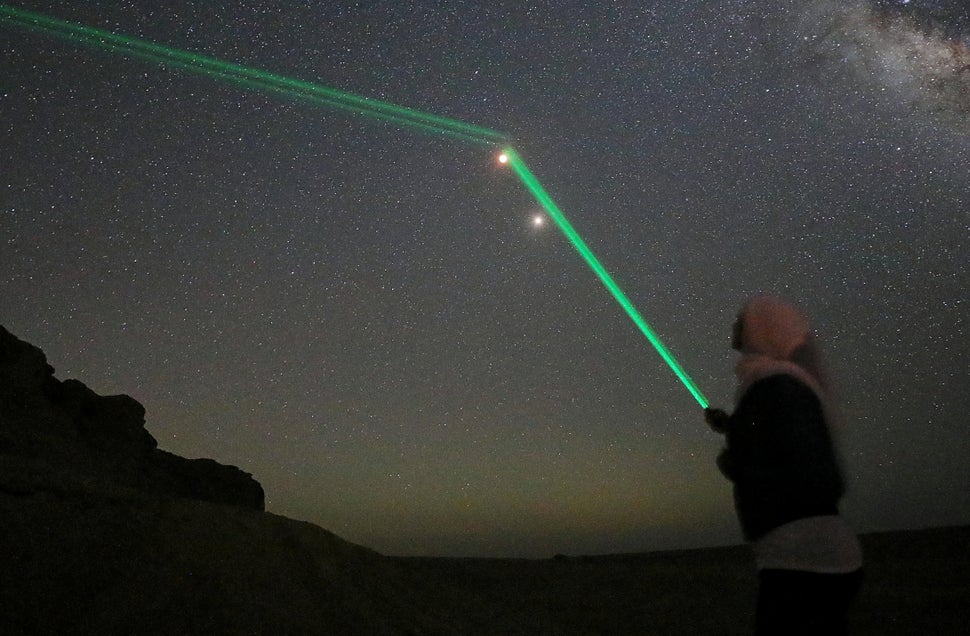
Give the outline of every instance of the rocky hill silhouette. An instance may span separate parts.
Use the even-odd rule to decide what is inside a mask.
[[[96,491],[121,487],[159,495],[168,495],[239,506],[256,510],[264,510],[264,493],[259,483],[241,470],[206,459],[189,460],[158,449],[156,441],[145,428],[145,408],[128,395],[100,396],[77,380],[59,381],[41,349],[16,338],[0,325],[0,415],[4,424],[0,429],[0,453],[4,458],[2,487],[9,492],[30,492],[40,489]]]
[[[145,409],[129,396],[99,396],[76,380],[57,380],[42,351],[0,328],[0,634],[182,634],[541,635],[608,634],[721,635],[748,634],[755,579],[744,546],[651,554],[555,558],[544,560],[410,558],[387,557],[348,542],[317,526],[263,512],[263,488],[244,471],[206,459],[188,460],[160,450],[145,428]],[[865,536],[868,580],[855,615],[856,634],[963,634],[970,617],[970,528],[951,528]]]

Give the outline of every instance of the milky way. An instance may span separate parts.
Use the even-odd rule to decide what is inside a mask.
[[[886,1],[877,2],[819,2],[807,4],[804,23],[806,50],[815,63],[825,64],[829,70],[843,64],[859,80],[873,84],[886,93],[888,100],[965,131],[970,131],[970,10],[961,2]]]

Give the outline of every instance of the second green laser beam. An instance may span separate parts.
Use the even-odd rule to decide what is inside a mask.
[[[662,358],[703,409],[707,408],[709,403],[690,377],[679,364],[653,330],[603,266],[515,150],[506,147],[503,151],[508,163],[523,183],[549,215],[589,266]]]
[[[508,137],[502,133],[483,127],[314,84],[184,51],[19,9],[0,4],[0,22],[61,37],[70,41],[136,57],[145,58],[261,90],[266,90],[366,116],[461,139],[465,141],[491,145],[501,143]]]

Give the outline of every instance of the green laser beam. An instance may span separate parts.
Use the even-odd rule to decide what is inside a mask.
[[[525,186],[533,195],[619,304],[678,378],[684,385],[702,408],[706,409],[709,403],[690,377],[679,364],[646,321],[603,266],[515,150],[507,147],[503,151],[510,165]]]
[[[0,4],[0,23],[59,37],[74,42],[191,71],[232,83],[405,126],[429,133],[444,135],[468,142],[496,147],[507,140],[506,135],[490,129],[314,84],[176,49],[86,26],[60,20]],[[503,150],[515,173],[549,215],[669,367],[704,409],[709,403],[596,257],[520,157],[511,147]]]
[[[0,5],[0,21],[9,24],[63,38],[71,41],[122,54],[151,60],[261,90],[265,90],[365,116],[419,129],[423,131],[455,137],[468,142],[493,145],[503,142],[508,136],[491,129],[361,96],[255,69],[117,34],[107,31],[56,19],[5,5]]]

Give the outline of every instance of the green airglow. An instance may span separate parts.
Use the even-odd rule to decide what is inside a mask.
[[[129,56],[147,59],[261,90],[268,91],[361,115],[460,139],[467,142],[494,145],[507,139],[504,134],[487,128],[314,84],[188,52],[86,26],[60,20],[5,5],[0,5],[0,21],[12,25]]]
[[[8,25],[59,37],[73,42],[194,72],[246,87],[401,125],[429,133],[452,137],[466,142],[495,147],[507,142],[507,136],[494,130],[310,83],[121,35],[0,4],[0,25]],[[701,406],[707,408],[708,402],[582,239],[518,154],[509,146],[503,150],[510,166],[659,354]]]
[[[503,149],[508,163],[523,183],[553,220],[589,266],[662,358],[703,409],[707,409],[709,403],[686,372],[682,368],[653,330],[600,262],[518,154],[514,149],[508,147]]]

